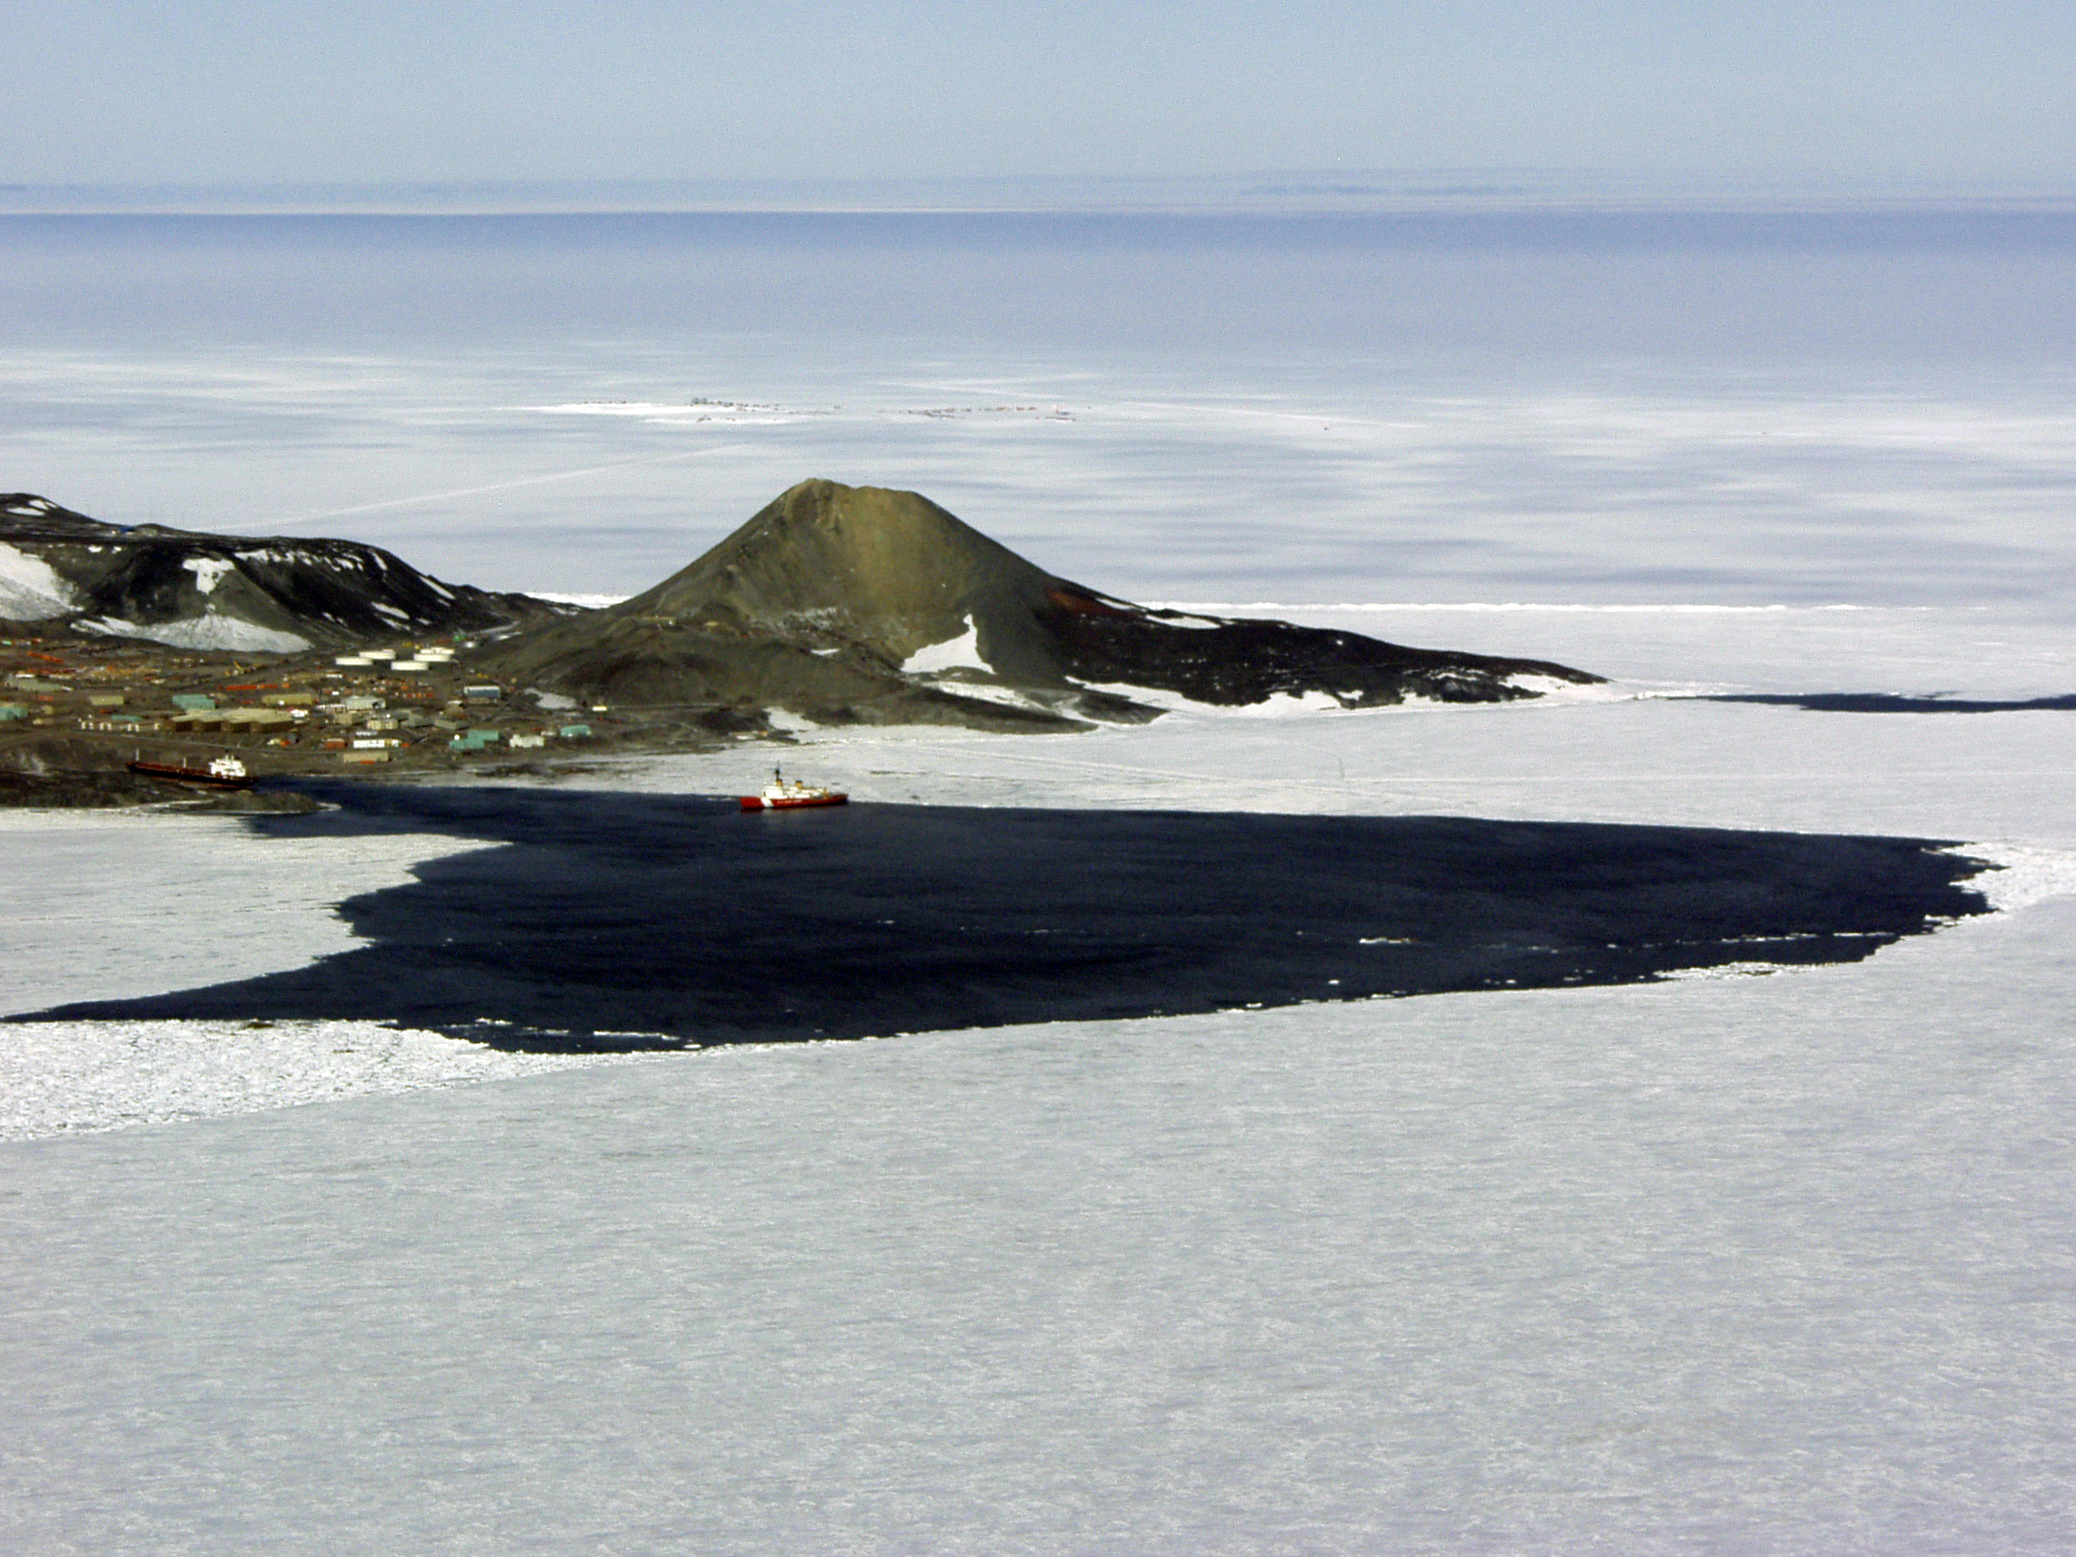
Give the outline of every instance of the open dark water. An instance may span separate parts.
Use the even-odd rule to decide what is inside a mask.
[[[1866,693],[1815,693],[1811,694],[1709,694],[1696,699],[1704,701],[1798,707],[1809,711],[1861,713],[1971,713],[2029,711],[2076,711],[2076,694],[2019,700],[1973,700],[1931,696]]]
[[[1900,937],[1987,907],[1962,881],[1984,868],[1927,840],[1431,817],[1335,817],[864,805],[784,814],[741,814],[729,800],[497,789],[297,783],[343,808],[306,817],[254,818],[253,826],[284,834],[437,831],[501,845],[419,865],[414,883],[347,901],[341,911],[371,945],[289,972],[151,998],[74,1004],[41,1017],[382,1018],[513,1047],[561,1049],[847,1037],[1061,1019],[1120,1018],[1386,995],[1639,981],[1672,971],[1749,961],[1855,962]]]

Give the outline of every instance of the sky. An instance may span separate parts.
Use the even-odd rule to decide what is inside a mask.
[[[423,0],[20,0],[0,6],[0,39],[16,88],[0,141],[0,183],[253,183],[323,181],[1201,176],[1263,170],[1573,168],[1662,177],[1768,174],[1825,184],[2066,185],[2076,173],[2076,9],[2062,0],[1825,0],[1373,0],[1289,5],[1241,1],[936,0],[869,7],[815,0],[745,4]]]

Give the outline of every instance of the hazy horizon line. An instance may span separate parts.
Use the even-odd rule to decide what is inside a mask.
[[[1264,170],[1215,175],[999,175],[862,178],[602,178],[129,182],[0,182],[0,215],[487,215],[761,213],[1344,214],[1558,209],[1740,211],[2065,208],[2076,204],[2076,180],[1843,179],[1804,172],[1762,170],[1648,174],[1586,169],[1474,167],[1466,168]]]

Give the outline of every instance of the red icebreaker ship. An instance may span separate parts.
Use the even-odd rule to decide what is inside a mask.
[[[784,778],[780,770],[775,767],[773,781],[765,786],[760,795],[747,795],[739,797],[740,808],[745,811],[815,807],[847,804],[848,793]]]

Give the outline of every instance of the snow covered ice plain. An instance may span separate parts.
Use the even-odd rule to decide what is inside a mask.
[[[1571,413],[1509,369],[1442,379],[1343,364],[1331,408],[1458,404],[1414,431],[1294,436],[1324,369],[1206,367],[1195,396],[1174,368],[1084,368],[1082,407],[1158,400],[1172,411],[1058,422],[882,416],[716,426],[531,410],[589,399],[795,401],[856,405],[871,386],[704,378],[757,360],[756,342],[629,357],[560,343],[528,369],[604,387],[499,396],[479,354],[472,399],[437,365],[243,347],[243,392],[215,350],[95,354],[65,402],[44,347],[17,356],[7,393],[46,419],[6,440],[108,485],[18,482],[112,519],[148,489],[250,493],[337,448],[321,473],[471,469],[395,497],[604,466],[620,472],[465,496],[323,520],[476,582],[606,591],[648,583],[816,461],[921,488],[1048,565],[1143,599],[1357,603],[1289,615],[1410,641],[1559,658],[1618,678],[1601,694],[1509,708],[1170,715],[1149,728],[1008,741],[941,731],[805,732],[791,763],[873,799],[1424,813],[1905,833],[1954,839],[2011,865],[1986,883],[2008,911],[1893,945],[1862,964],[1607,989],[1487,994],[732,1050],[522,1076],[445,1039],[337,1026],[4,1028],[7,1171],[3,1541],[22,1552],[2063,1552],[2076,1540],[2068,961],[2076,726],[2065,713],[1832,715],[1667,694],[1846,690],[2033,698],[2076,690],[2067,671],[2066,376],[2052,363],[1791,363],[1766,382],[1674,367],[1544,369]],[[11,820],[6,847],[52,863],[7,883],[8,1010],[181,983],[188,963],[289,966],[341,944],[323,905],[397,876],[425,838],[293,857],[218,821]],[[586,783],[725,793],[755,775],[759,752],[634,763]],[[924,374],[921,407],[1032,403]],[[535,577],[489,578],[465,559],[496,534]],[[1244,383],[1288,417],[1238,419],[1212,403]],[[1801,446],[1766,453],[1787,415]]]

